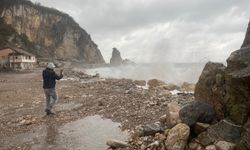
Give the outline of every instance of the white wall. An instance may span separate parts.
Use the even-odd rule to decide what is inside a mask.
[[[27,62],[35,63],[36,61],[36,60],[35,56],[29,56],[17,55],[19,56],[14,56],[15,60],[13,61],[13,56],[10,57],[10,62]]]

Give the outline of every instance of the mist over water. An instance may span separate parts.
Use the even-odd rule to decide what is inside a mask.
[[[137,80],[142,80],[159,79],[164,81],[167,83],[173,83],[179,85],[183,83],[183,82],[196,83],[204,67],[205,63],[151,63],[149,64],[142,64],[130,65],[115,67],[109,67],[90,69],[86,70],[88,74],[94,74],[99,73],[101,77],[108,78],[127,78]]]

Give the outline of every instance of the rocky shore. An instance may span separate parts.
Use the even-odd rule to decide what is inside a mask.
[[[182,106],[173,102],[167,104],[165,114],[157,119],[160,121],[149,124],[145,123],[133,129],[134,133],[129,140],[129,149],[148,150],[154,149],[155,150],[231,150],[249,150],[250,148],[250,99],[250,48],[249,35],[250,31],[248,27],[245,39],[240,49],[233,52],[227,60],[227,66],[221,63],[207,62],[195,87],[194,100]]]
[[[59,99],[59,101],[55,109],[56,115],[52,117],[45,116],[44,109],[44,96],[42,86],[42,80],[41,75],[42,69],[38,69],[31,73],[1,73],[0,96],[1,103],[0,104],[1,109],[0,126],[0,137],[10,137],[14,138],[18,134],[27,132],[32,128],[36,128],[46,123],[47,124],[58,126],[92,115],[99,115],[120,123],[122,129],[132,133],[134,128],[139,125],[147,123],[153,123],[160,120],[159,118],[164,115],[167,110],[167,106],[170,102],[174,102],[181,106],[189,102],[194,100],[193,94],[185,91],[193,91],[193,85],[186,83],[181,87],[166,84],[162,81],[155,79],[148,82],[148,84],[144,81],[125,79],[106,79],[100,78],[98,74],[93,76],[85,74],[83,71],[68,69],[65,70],[65,78],[57,83],[57,88]],[[33,142],[19,143],[13,143],[6,138],[1,138],[0,143],[0,149],[31,149]]]
[[[76,69],[66,69],[64,75],[64,79],[58,82],[57,89],[60,99],[55,109],[56,115],[51,117],[45,115],[44,110],[44,99],[41,74],[42,68],[38,69],[33,72],[19,73],[12,72],[0,74],[1,80],[0,89],[0,110],[1,114],[0,119],[0,137],[10,137],[0,139],[0,149],[33,149],[32,147],[37,144],[36,140],[27,141],[19,143],[11,142],[10,138],[18,139],[18,135],[27,133],[33,128],[38,128],[42,125],[59,126],[75,121],[79,120],[88,116],[99,115],[117,122],[121,123],[122,130],[126,130],[130,135],[127,141],[121,141],[106,138],[109,149],[158,150],[239,150],[245,150],[249,149],[249,86],[249,53],[250,49],[245,47],[232,53],[228,60],[227,67],[222,64],[208,62],[204,68],[196,87],[194,84],[184,83],[180,86],[169,84],[159,80],[154,79],[147,81],[142,80],[120,79],[108,79],[101,78],[99,74],[93,75],[88,75],[83,71]]]
[[[195,84],[184,83],[180,86],[166,83],[162,81],[155,79],[147,81],[142,80],[120,79],[107,79],[101,78],[99,74],[93,75],[89,75],[82,71],[75,69],[66,69],[64,79],[58,82],[57,88],[60,99],[56,109],[56,115],[52,117],[45,116],[44,110],[44,97],[42,89],[42,80],[41,75],[42,69],[38,69],[31,73],[1,73],[0,97],[1,101],[0,134],[1,137],[15,137],[21,133],[27,132],[32,128],[36,128],[44,124],[49,124],[53,126],[58,126],[93,115],[99,115],[105,118],[109,118],[116,122],[120,122],[122,129],[128,131],[130,135],[127,141],[120,141],[107,139],[107,145],[112,149],[135,149],[142,150],[147,149],[166,150],[185,149],[194,150],[198,149],[213,150],[219,149],[219,150],[243,149],[247,149],[249,136],[249,120],[243,124],[238,124],[231,120],[229,115],[219,113],[217,103],[209,103],[216,96],[210,96],[204,102],[200,99],[204,94],[217,95],[212,92],[218,93],[216,90],[206,91],[206,89],[210,89],[207,82],[215,84],[210,86],[221,85],[218,78],[218,73],[210,73],[212,69],[206,69],[213,64],[209,62],[205,67],[195,89]],[[34,141],[21,143],[11,143],[8,138],[2,138],[0,141],[1,149],[30,149],[34,145]],[[219,96],[216,100],[222,101]],[[206,88],[201,86],[206,84]],[[221,89],[217,86],[217,90]],[[207,76],[210,77],[208,81]]]

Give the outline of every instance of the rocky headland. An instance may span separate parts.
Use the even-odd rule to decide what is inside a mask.
[[[113,48],[111,60],[110,58],[110,65],[113,66],[128,65],[133,65],[136,64],[132,61],[128,59],[124,59],[121,57],[121,53],[120,52],[117,48]]]
[[[39,3],[35,4],[27,0],[2,0],[0,8],[0,18],[1,16],[0,24],[1,28],[0,29],[1,34],[0,37],[0,46],[3,47],[7,45],[12,45],[20,47],[36,55],[39,59],[44,60],[50,60],[73,61],[77,62],[78,61],[84,64],[101,64],[105,63],[101,53],[97,46],[92,40],[89,34],[76,23],[69,15],[52,8],[48,8],[40,5]]]

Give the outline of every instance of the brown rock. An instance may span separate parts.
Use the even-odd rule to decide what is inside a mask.
[[[160,117],[159,120],[162,124],[166,124],[167,116],[168,115],[164,115]]]
[[[74,97],[70,95],[66,95],[65,94],[64,99],[72,99]]]
[[[227,102],[226,104],[227,110],[227,114],[229,114],[230,119],[232,119],[235,123],[243,125],[247,120],[250,113],[250,91],[249,93],[250,85],[250,48],[243,48],[241,49],[236,51],[232,53],[231,54],[227,61],[228,66],[226,70],[226,91],[227,93],[225,101]]]
[[[112,148],[125,148],[129,146],[128,144],[122,141],[114,140],[109,140],[105,143]]]
[[[196,122],[194,126],[194,133],[198,134],[197,135],[207,130],[207,128],[211,125],[209,124],[204,123]]]
[[[166,129],[165,131],[164,129],[164,135],[167,136],[168,136],[170,129]]]
[[[153,88],[165,85],[167,84],[163,81],[156,79],[152,79],[147,82],[147,83],[151,89],[152,88]]]
[[[175,90],[180,88],[176,85],[174,84],[165,84],[167,85],[163,85],[160,87],[166,90],[170,91]]]
[[[146,148],[146,147],[143,143],[140,148],[141,150],[145,150]]]
[[[20,125],[31,125],[32,124],[32,120],[27,120],[23,119],[20,123]]]
[[[221,119],[225,117],[229,117],[234,123],[242,125],[247,122],[250,112],[250,91],[249,93],[250,85],[250,27],[249,23],[245,39],[242,45],[242,48],[238,50],[233,52],[227,60],[227,67],[224,67],[223,64],[208,62],[205,67],[200,77],[195,89],[195,99],[200,101],[204,101],[208,103],[212,104],[216,112],[217,119]],[[223,115],[226,114],[226,116]]]
[[[199,150],[197,149],[201,150],[202,148],[202,147],[199,143],[195,142],[190,142],[188,146],[188,149],[191,150]]]
[[[237,143],[236,148],[236,150],[249,150],[250,148],[250,118],[249,116],[247,123],[244,125],[243,132],[241,139],[239,143]]]
[[[179,115],[180,107],[177,102],[172,102],[167,105],[166,121],[166,125],[170,128],[171,128],[177,124],[181,122]]]
[[[135,129],[133,136],[134,137],[139,137],[144,135],[142,134],[144,134],[142,125],[138,125],[140,126],[136,126]]]
[[[221,120],[221,121],[213,125],[209,126],[209,128],[204,132],[198,135],[198,140],[203,146],[207,146],[217,141],[226,141],[230,142],[235,143],[239,142],[241,135],[242,127],[234,124],[226,120]]]
[[[194,92],[195,88],[195,84],[190,83],[186,82],[184,82],[181,86],[181,90],[183,91],[190,92]]]
[[[224,118],[225,108],[224,98],[225,94],[224,84],[224,73],[225,67],[224,65],[220,63],[216,63],[208,62],[205,66],[199,79],[195,87],[195,92],[194,97],[195,95],[195,100],[202,101],[211,104],[214,108],[216,113],[216,117],[219,119],[220,119]]]
[[[143,130],[143,134],[144,136],[153,135],[160,132],[163,132],[164,130],[160,123],[161,122],[154,122],[156,123],[146,124],[142,126]]]
[[[234,150],[235,148],[235,144],[233,143],[228,142],[224,141],[219,141],[215,143],[216,149],[219,150]]]
[[[217,150],[215,146],[216,145],[210,145],[206,147],[205,150]]]
[[[167,139],[165,142],[168,150],[173,150],[177,149],[180,150],[184,150],[185,147],[187,143],[188,137],[189,139],[190,130],[189,126],[185,125],[187,124],[179,123],[181,124],[178,124],[174,127],[171,129],[170,130],[168,134]]]
[[[163,134],[157,133],[155,136],[156,139],[160,142],[162,142],[166,140],[166,136]]]
[[[205,150],[205,148],[199,143],[195,141],[193,141],[189,143],[188,146],[188,150]]]
[[[149,145],[146,147],[151,149],[158,148],[160,144],[159,141],[154,141],[154,142],[149,144]]]
[[[144,80],[134,80],[134,83],[139,86],[145,86],[146,85],[146,81]]]
[[[214,119],[215,114],[214,110],[212,106],[204,102],[200,101],[192,101],[183,106],[179,112],[179,116],[183,123],[185,123],[190,126],[194,125],[197,122],[207,123],[211,123]]]

